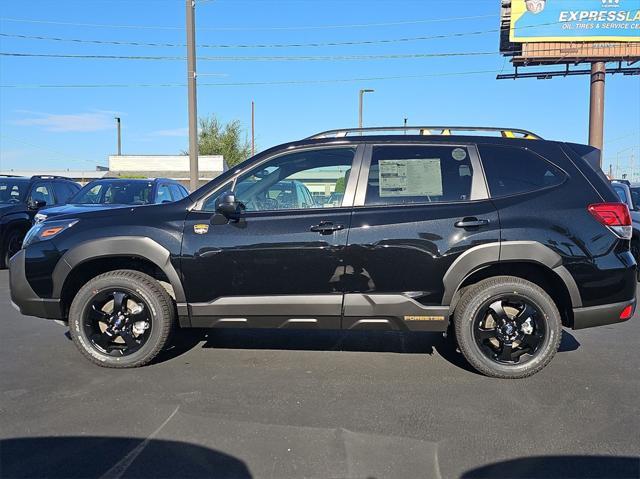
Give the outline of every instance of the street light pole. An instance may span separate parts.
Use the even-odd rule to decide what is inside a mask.
[[[191,191],[195,191],[199,185],[198,156],[197,108],[196,81],[196,61],[195,38],[195,0],[186,0],[186,23],[187,47],[188,96],[189,128],[189,152],[190,174],[190,187]]]
[[[121,148],[121,118],[119,117],[115,117],[115,118],[117,125],[117,156],[121,156],[122,153]]]
[[[359,118],[358,127],[361,128],[363,127],[363,97],[365,93],[371,93],[375,91],[376,90],[370,89],[360,89],[359,92]]]

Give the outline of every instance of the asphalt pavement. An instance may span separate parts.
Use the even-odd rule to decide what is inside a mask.
[[[179,336],[176,346],[164,352],[159,362],[134,370],[107,370],[86,362],[66,335],[66,328],[50,321],[21,316],[10,304],[7,271],[0,271],[0,477],[94,477],[351,478],[593,477],[640,478],[640,318],[622,324],[580,331],[565,331],[560,351],[546,369],[531,378],[513,381],[492,379],[474,373],[446,339],[434,334],[255,331],[220,330]]]

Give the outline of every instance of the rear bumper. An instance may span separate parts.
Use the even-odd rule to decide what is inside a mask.
[[[35,293],[26,279],[25,268],[25,251],[22,250],[12,257],[9,267],[10,271],[10,281],[11,301],[23,315],[40,317],[50,319],[63,319],[64,317],[61,305],[59,299],[55,299],[41,298]]]
[[[631,300],[623,302],[590,307],[576,308],[573,309],[574,320],[572,329],[576,330],[605,325],[621,323],[630,319],[633,315],[629,318],[625,319],[620,319],[620,315],[627,306],[631,305],[634,313],[636,308],[636,297]]]

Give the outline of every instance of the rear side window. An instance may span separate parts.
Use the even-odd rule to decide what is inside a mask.
[[[183,189],[179,187],[179,186],[175,184],[171,184],[169,186],[174,201],[180,200],[186,196],[183,192]]]
[[[62,182],[58,181],[53,184],[57,204],[62,204],[67,203],[69,199],[75,192],[66,182]]]
[[[473,169],[467,147],[426,145],[413,145],[411,146],[377,146],[373,148],[365,205],[396,205],[437,202],[453,202],[468,201],[471,196]]]
[[[489,188],[492,197],[500,197],[539,190],[561,184],[567,176],[561,170],[539,156],[526,149],[521,148],[486,145],[478,145]]]

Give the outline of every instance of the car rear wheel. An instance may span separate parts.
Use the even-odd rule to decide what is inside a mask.
[[[82,354],[91,361],[103,367],[124,368],[143,366],[153,360],[167,343],[175,322],[175,306],[172,299],[167,292],[155,279],[138,271],[126,270],[117,270],[100,275],[90,281],[80,289],[72,303],[69,314],[69,329],[74,342]]]
[[[0,269],[8,268],[10,258],[14,255],[21,249],[24,233],[18,230],[14,230],[9,232],[6,238],[3,246],[2,255],[0,258]]]
[[[558,349],[561,340],[562,326],[559,312],[554,302],[542,288],[521,278],[506,276],[500,276],[484,280],[470,287],[463,295],[455,310],[454,321],[459,348],[469,363],[478,371],[488,376],[499,378],[523,378],[533,375],[545,367],[551,360]]]

